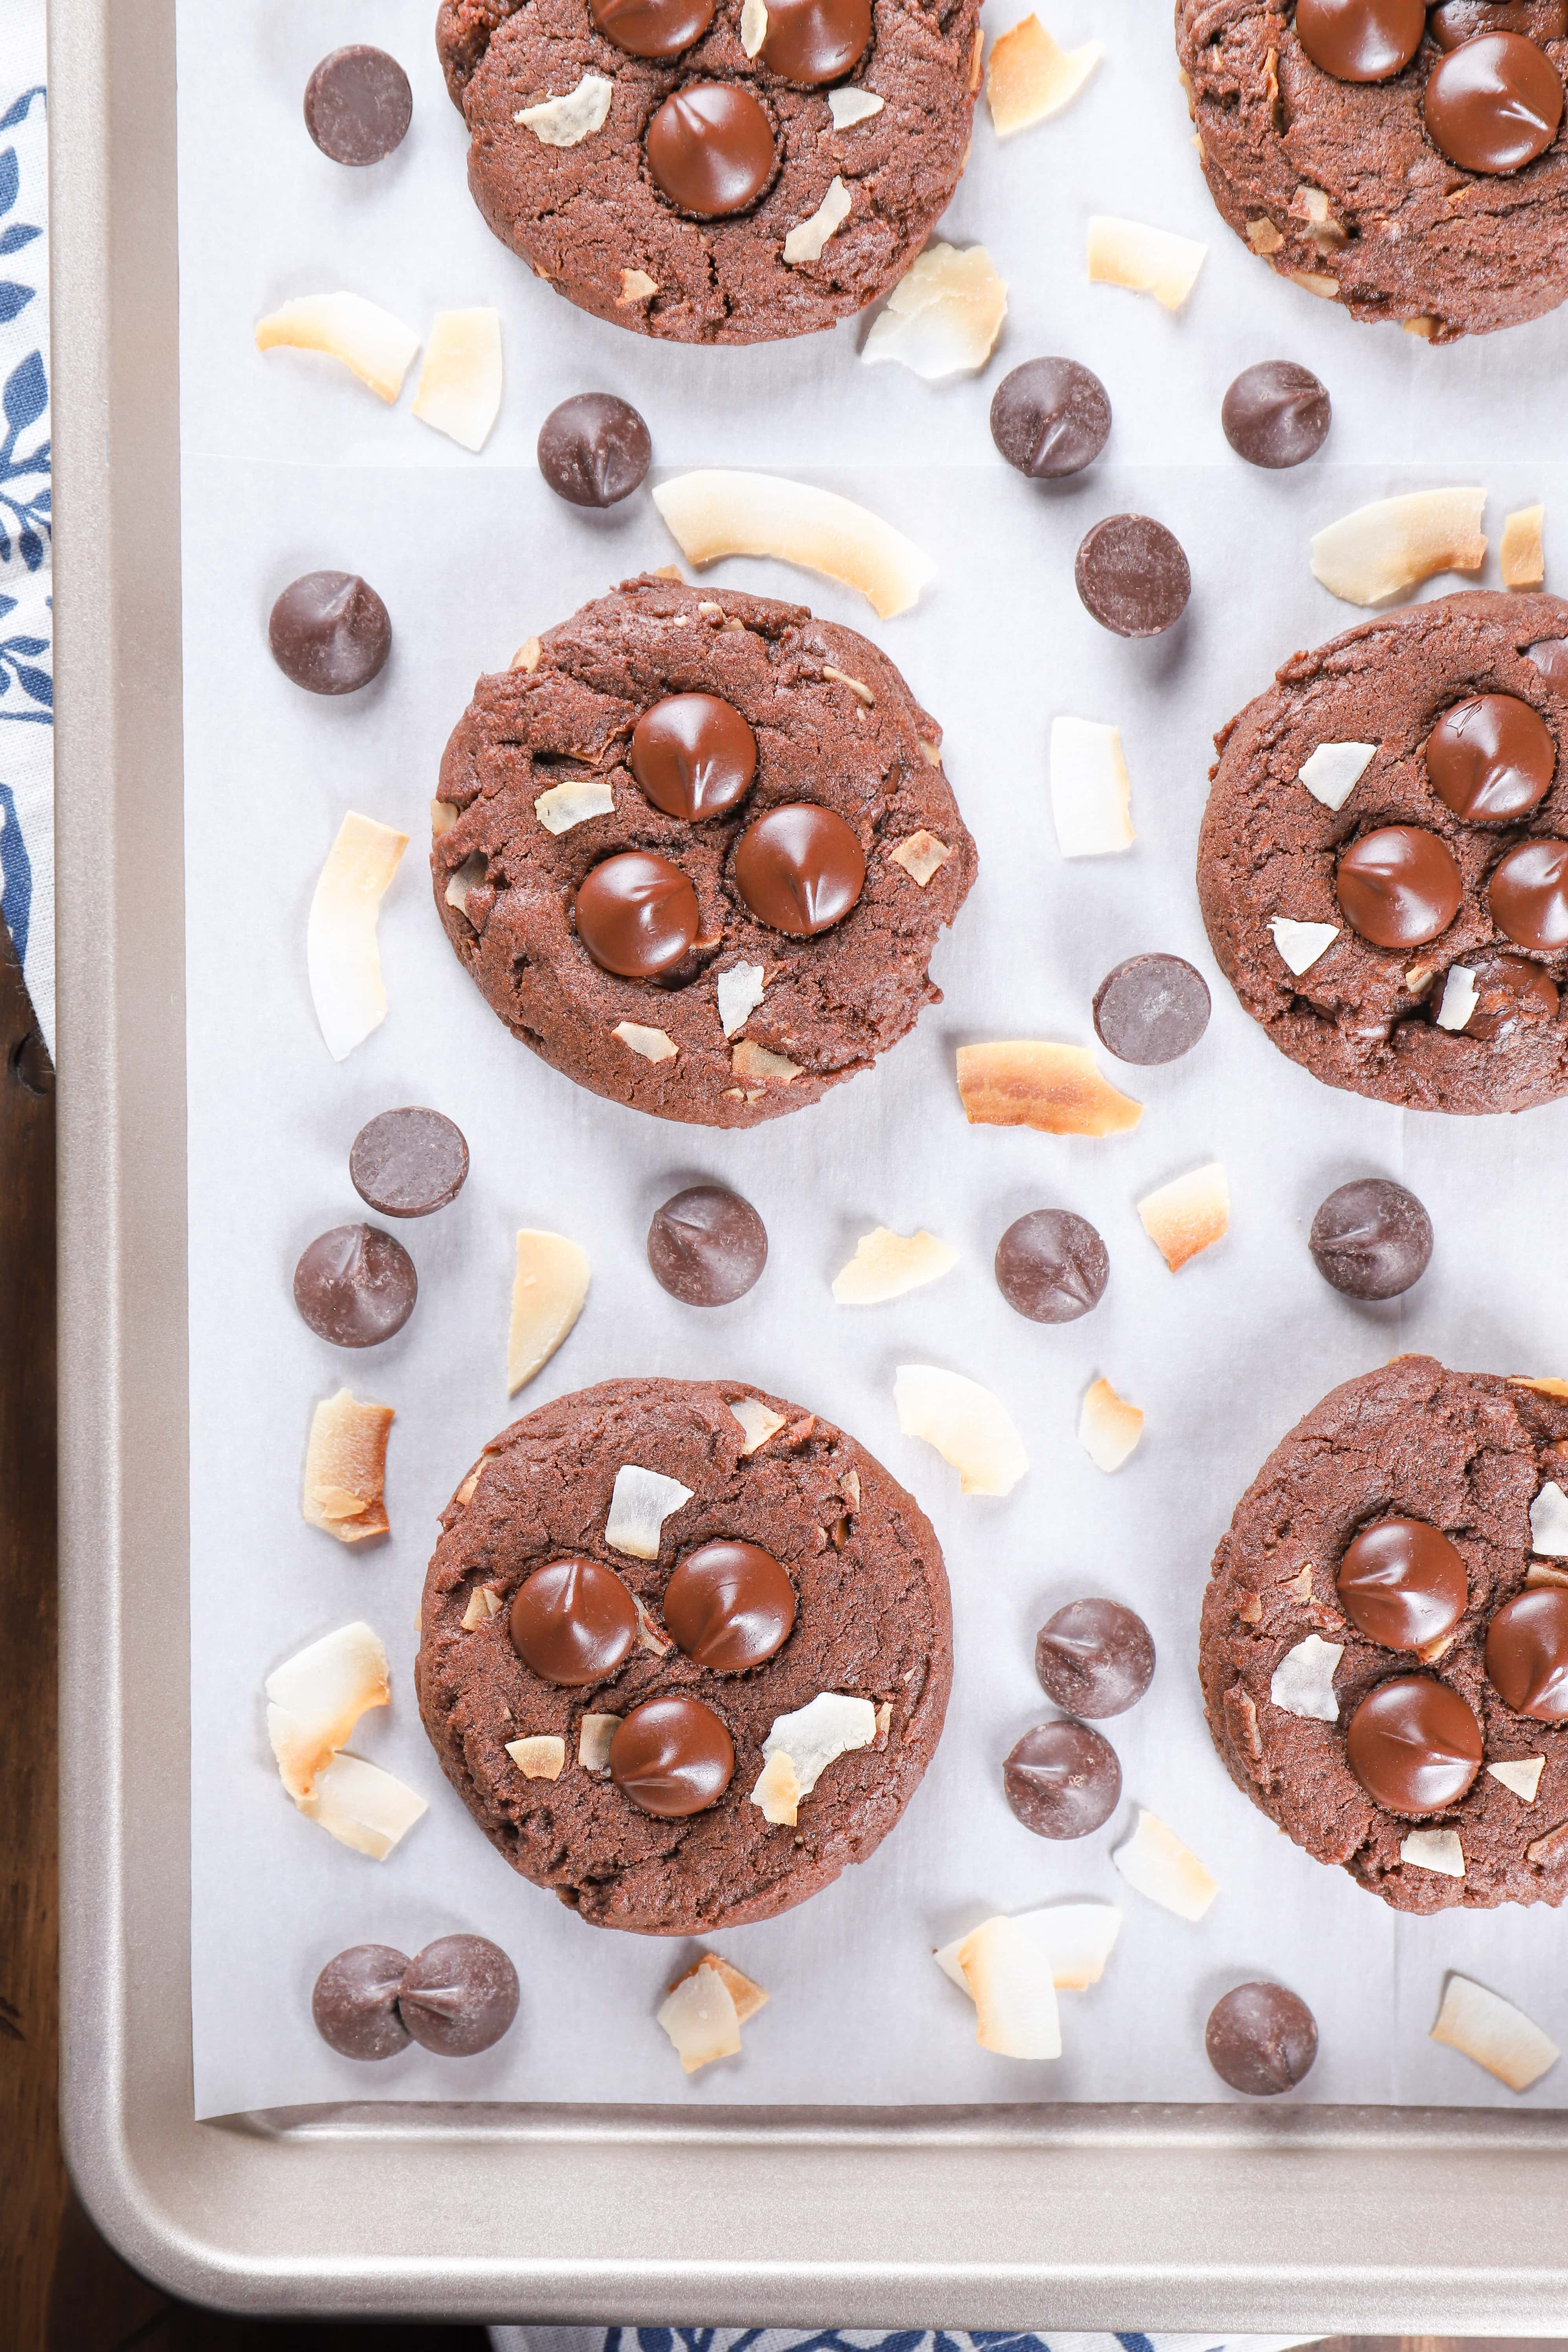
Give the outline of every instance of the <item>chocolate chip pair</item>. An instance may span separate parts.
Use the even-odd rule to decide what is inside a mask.
[[[445,1937],[425,1947],[412,1960],[394,1948],[377,1943],[356,1946],[339,1953],[321,1971],[312,1992],[311,2013],[318,2032],[339,2054],[359,2061],[377,2061],[397,2054],[413,2040],[440,2057],[477,2055],[498,2042],[513,2023],[519,2005],[519,1979],[508,1955],[493,1943],[474,1934]]]

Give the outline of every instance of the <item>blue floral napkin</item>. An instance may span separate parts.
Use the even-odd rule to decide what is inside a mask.
[[[491,2352],[1284,2352],[1286,2347],[1319,2339],[1302,2336],[1121,2333],[1074,2333],[1056,2330],[1016,2331],[805,2329],[786,2328],[522,2326],[490,2327]]]

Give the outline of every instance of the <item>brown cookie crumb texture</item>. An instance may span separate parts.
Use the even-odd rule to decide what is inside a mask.
[[[615,1380],[542,1407],[495,1438],[447,1510],[425,1585],[417,1681],[423,1722],[447,1776],[491,1843],[513,1867],[596,1925],[660,1935],[700,1934],[773,1916],[816,1893],[880,1843],[918,1785],[941,1734],[952,1670],[950,1601],[940,1546],[919,1506],[860,1445],[818,1417],[739,1382],[650,1379]],[[716,1675],[680,1654],[639,1645],[607,1680],[582,1689],[548,1685],[524,1667],[507,1633],[510,1596],[535,1568],[570,1554],[605,1562],[643,1606],[660,1643],[660,1598],[679,1559],[721,1537],[757,1543],[784,1566],[799,1596],[795,1628],[781,1650],[748,1674]],[[578,1764],[578,1728],[585,1713],[625,1714],[645,1700],[668,1696],[699,1698],[721,1717],[736,1751],[733,1779],[716,1806],[681,1820],[637,1811],[609,1778]],[[889,1710],[874,1746],[839,1757],[800,1804],[798,1826],[770,1825],[748,1799],[763,1768],[762,1745],[776,1717],[804,1707],[823,1690],[859,1695]],[[643,1562],[606,1548],[603,1533],[617,1469],[628,1462],[660,1472],[692,1488],[692,1500],[665,1522],[658,1561]],[[508,1741],[540,1733],[564,1738],[567,1763],[554,1781],[526,1779],[505,1751]],[[749,1458],[731,1402],[758,1397],[784,1424]],[[462,1622],[478,1584],[489,1585],[499,1606],[467,1631]]]
[[[1429,1357],[1407,1356],[1334,1389],[1277,1447],[1241,1501],[1215,1554],[1202,1614],[1199,1667],[1208,1721],[1217,1751],[1238,1788],[1315,1860],[1339,1865],[1395,1908],[1415,1912],[1518,1903],[1560,1905],[1568,1892],[1568,1725],[1529,1720],[1507,1708],[1483,1671],[1486,1631],[1498,1608],[1523,1589],[1530,1562],[1530,1506],[1542,1483],[1568,1475],[1568,1403],[1499,1377],[1452,1372]],[[1373,1687],[1411,1672],[1431,1675],[1461,1696],[1483,1727],[1486,1764],[1544,1756],[1537,1800],[1529,1806],[1483,1768],[1460,1802],[1417,1821],[1390,1814],[1367,1796],[1346,1762],[1345,1725]],[[1467,1563],[1469,1603],[1446,1652],[1429,1665],[1365,1640],[1341,1612],[1334,1580],[1340,1559],[1359,1528],[1391,1514],[1423,1519],[1447,1534]],[[1270,1680],[1284,1655],[1312,1633],[1344,1649],[1334,1677],[1338,1722],[1299,1719],[1271,1702]],[[1465,1876],[1456,1879],[1400,1861],[1401,1842],[1414,1827],[1456,1831],[1464,1852]]]
[[[1526,657],[1530,645],[1568,639],[1568,602],[1553,597],[1478,591],[1435,599],[1373,619],[1282,666],[1273,685],[1221,730],[1199,845],[1197,877],[1201,907],[1215,957],[1243,1004],[1282,1052],[1327,1083],[1399,1106],[1462,1114],[1521,1110],[1568,1093],[1568,1014],[1522,1020],[1496,1038],[1447,1031],[1435,1023],[1448,968],[1521,952],[1500,932],[1487,900],[1487,880],[1505,851],[1530,836],[1568,836],[1568,688]],[[1437,796],[1427,777],[1423,748],[1440,713],[1468,694],[1512,694],[1541,713],[1556,744],[1556,773],[1545,797],[1523,823],[1483,825],[1460,820]],[[1425,948],[1377,949],[1348,927],[1334,893],[1337,856],[1347,842],[1387,824],[1413,824],[1440,836],[1460,865],[1464,889],[1454,922]],[[1378,752],[1338,813],[1321,805],[1297,779],[1300,767],[1321,742],[1374,742]],[[1342,927],[1329,952],[1299,976],[1283,962],[1268,925],[1275,916]],[[1568,984],[1568,950],[1530,955],[1561,989]]]
[[[1275,270],[1342,304],[1362,321],[1396,321],[1436,342],[1512,325],[1554,309],[1568,294],[1568,137],[1562,129],[1544,154],[1518,171],[1492,177],[1458,168],[1437,150],[1425,129],[1422,98],[1442,51],[1429,31],[1408,68],[1382,83],[1341,82],[1311,63],[1295,34],[1294,11],[1273,0],[1175,0],[1176,45],[1205,176],[1216,206],[1229,224]],[[1545,37],[1562,15],[1550,0],[1523,0],[1514,29],[1532,34],[1560,76],[1568,71],[1568,41]]]
[[[863,310],[906,273],[952,196],[966,159],[975,95],[970,80],[980,0],[873,0],[873,37],[862,59],[837,88],[860,88],[885,100],[880,113],[843,131],[834,128],[826,89],[793,86],[742,50],[740,0],[721,0],[704,37],[670,61],[629,57],[596,28],[583,0],[442,0],[436,39],[449,89],[470,131],[469,189],[492,231],[573,303],[623,327],[676,341],[750,343],[819,331]],[[768,186],[752,208],[731,219],[697,220],[676,210],[655,187],[643,147],[649,120],[672,91],[701,79],[746,87],[772,118],[778,162]],[[570,92],[589,71],[612,79],[616,91],[604,128],[572,147],[545,146],[513,116],[544,98]],[[783,258],[785,236],[815,214],[837,175],[851,196],[851,213],[815,261],[790,266]]]
[[[494,1011],[548,1063],[597,1093],[663,1118],[721,1127],[748,1126],[804,1107],[894,1045],[941,994],[928,977],[933,946],[967,896],[977,866],[974,847],[938,762],[939,731],[892,666],[867,639],[780,602],[645,576],[596,601],[526,648],[531,666],[482,677],[445,751],[438,794],[459,815],[432,845],[435,902],[453,947]],[[863,893],[845,919],[815,938],[795,938],[761,924],[734,891],[731,868],[737,838],[767,808],[805,800],[831,808],[856,830],[868,863]],[[742,712],[759,741],[757,779],[731,813],[696,824],[663,814],[638,789],[626,761],[633,726],[662,697],[689,690],[716,694]],[[619,978],[595,964],[576,938],[572,909],[584,876],[610,856],[638,848],[675,862],[695,886],[701,927],[688,960],[655,981]],[[534,814],[537,796],[561,782],[591,779],[612,786],[615,810],[552,836]],[[763,967],[765,993],[740,1034],[726,1040],[717,1007],[718,974],[742,962]],[[952,853],[922,887],[890,853],[923,828]],[[676,1052],[652,1062],[615,1034],[621,1024],[662,1031]],[[447,882],[477,856],[484,874],[460,908],[447,900]]]

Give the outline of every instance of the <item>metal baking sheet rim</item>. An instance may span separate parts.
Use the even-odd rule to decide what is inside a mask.
[[[147,2276],[187,2299],[254,2313],[707,2323],[1568,2335],[1568,2114],[1134,2106],[863,2112],[397,2106],[381,2104],[194,2122],[190,2059],[188,1637],[177,298],[174,0],[50,0],[58,797],[61,1393],[61,1812],[62,2114],[68,2159],[82,2199],[109,2239]]]

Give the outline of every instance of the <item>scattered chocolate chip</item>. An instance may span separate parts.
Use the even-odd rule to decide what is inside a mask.
[[[1222,427],[1232,449],[1246,461],[1263,469],[1283,469],[1302,464],[1318,451],[1329,433],[1332,411],[1327,389],[1309,369],[1292,362],[1278,361],[1252,365],[1235,379],[1225,395],[1221,414]]]
[[[1110,1601],[1091,1599],[1071,1602],[1057,1612],[1037,1633],[1035,1652],[1036,1673],[1045,1693],[1064,1711],[1075,1717],[1101,1719],[1125,1712],[1142,1697],[1152,1679],[1156,1660],[1152,1639],[1143,1621],[1133,1612]]]
[[[733,885],[745,906],[761,922],[795,937],[813,937],[840,922],[857,903],[865,883],[865,856],[857,833],[841,816],[819,804],[802,802],[773,808],[753,821],[740,837],[733,855]]]
[[[775,153],[773,126],[764,107],[750,90],[734,82],[698,82],[676,90],[657,110],[646,131],[646,152],[649,173],[660,191],[678,208],[699,218],[727,217],[743,210],[759,196],[773,173]]]
[[[673,1195],[656,1212],[649,1227],[647,1244],[649,1264],[662,1288],[683,1303],[704,1307],[731,1304],[752,1288],[765,1266],[768,1251],[767,1231],[757,1211],[740,1195],[715,1184],[700,1184]]]
[[[765,32],[760,54],[763,65],[785,80],[804,87],[818,87],[850,74],[868,46],[872,28],[871,0],[768,0]]]
[[[268,625],[269,650],[280,669],[298,686],[322,696],[355,692],[370,683],[384,667],[391,649],[392,627],[384,603],[362,577],[339,572],[322,571],[302,575],[283,591],[272,607]]]
[[[1482,1727],[1467,1701],[1450,1686],[1426,1675],[1405,1675],[1375,1685],[1354,1709],[1345,1730],[1346,1759],[1354,1776],[1373,1801],[1395,1814],[1417,1816],[1440,1811],[1458,1801],[1473,1784],[1484,1758]]]
[[[407,131],[412,114],[412,95],[406,74],[395,59],[383,50],[365,45],[351,45],[335,49],[321,59],[311,74],[304,95],[304,117],[310,138],[321,152],[337,163],[361,167],[377,163],[395,150]]]
[[[1341,1294],[1363,1300],[1380,1300],[1401,1295],[1418,1280],[1426,1268],[1433,1246],[1433,1230],[1427,1212],[1415,1194],[1390,1180],[1370,1177],[1338,1187],[1320,1205],[1310,1229],[1309,1247],[1320,1273]]]
[[[1239,1985],[1223,1997],[1211,2012],[1205,2030],[1205,2051],[1214,2069],[1231,2088],[1252,2096],[1276,2095],[1296,2086],[1310,2070],[1318,2051],[1318,2031],[1311,2011],[1296,1995],[1277,1985],[1260,1982]]]
[[[448,1204],[461,1189],[468,1171],[468,1151],[462,1131],[449,1118],[427,1108],[409,1107],[386,1110],[363,1126],[350,1149],[349,1171],[355,1191],[377,1213],[401,1218],[426,1216]]]
[[[1005,1300],[1016,1312],[1037,1322],[1061,1323],[1076,1319],[1095,1307],[1106,1288],[1110,1264],[1103,1241],[1089,1222],[1069,1212],[1051,1209],[1031,1212],[1016,1220],[1004,1234],[995,1253],[994,1276]]]
[[[572,396],[552,409],[539,430],[536,459],[544,480],[556,495],[576,506],[603,509],[619,502],[640,487],[647,472],[652,455],[649,429],[637,410],[614,395],[589,393]]]
[[[1513,173],[1544,152],[1555,137],[1563,115],[1563,87],[1556,68],[1540,47],[1519,32],[1495,32],[1478,35],[1439,58],[1427,77],[1423,101],[1425,126],[1438,152],[1464,170],[1492,175]]]
[[[1059,478],[1078,474],[1096,459],[1104,446],[1111,425],[1111,405],[1100,380],[1079,363],[1055,356],[1027,362],[1011,371],[996,388],[989,411],[990,430],[995,446],[1007,463],[1032,478]]]
[[[1309,58],[1323,71],[1341,80],[1364,84],[1386,79],[1401,71],[1417,53],[1426,27],[1426,0],[1298,0],[1294,30]]]
[[[1459,865],[1445,841],[1424,828],[1403,824],[1380,827],[1352,841],[1340,855],[1334,884],[1339,905],[1348,923],[1363,938],[1377,947],[1401,949],[1427,944],[1449,926],[1458,908],[1463,888]]]
[[[616,1731],[609,1750],[610,1777],[626,1798],[640,1809],[660,1818],[683,1819],[710,1808],[722,1796],[733,1775],[734,1753],[728,1729],[714,1711],[699,1700],[668,1696],[647,1701],[631,1710]]]
[[[612,1569],[589,1558],[567,1557],[550,1561],[527,1576],[513,1597],[508,1619],[511,1645],[524,1664],[542,1679],[563,1687],[583,1687],[605,1679],[637,1644],[639,1621],[632,1594]]]
[[[1179,620],[1191,594],[1191,575],[1187,559],[1178,541],[1164,526],[1148,517],[1129,514],[1110,517],[1094,526],[1079,546],[1074,575],[1080,601],[1099,625],[1125,638],[1142,638],[1162,633]]]
[[[627,978],[649,979],[680,963],[691,949],[700,926],[698,903],[692,884],[679,867],[654,852],[632,851],[613,856],[590,870],[579,887],[574,906],[577,937],[593,960],[607,971]]]
[[[1037,1835],[1056,1840],[1073,1839],[1091,1832],[1108,1820],[1120,1800],[1122,1776],[1116,1753],[1103,1736],[1081,1722],[1058,1721],[1034,1727],[1021,1738],[1005,1760],[1003,1778],[1007,1802],[1021,1823]]]
[[[746,1671],[778,1653],[794,1627],[796,1596],[783,1564],[759,1546],[744,1541],[720,1539],[704,1544],[679,1563],[665,1591],[662,1606],[663,1624],[682,1653],[710,1672],[730,1674]]]
[[[517,1972],[506,1953],[487,1938],[468,1933],[444,1937],[425,1947],[407,1966],[398,1993],[399,2010],[412,2037],[425,2048],[443,2057],[467,2057],[490,2048],[511,2027],[520,2003]]]
[[[714,13],[715,0],[590,0],[589,12],[595,26],[626,54],[646,58],[670,59],[696,42],[707,29]]]
[[[1161,1065],[1183,1056],[1199,1042],[1210,1020],[1211,1002],[1207,985],[1196,969],[1178,956],[1150,952],[1122,961],[1109,973],[1095,994],[1092,1007],[1095,1030],[1109,1052],[1126,1063],[1142,1066]]]
[[[320,2035],[338,2054],[364,2063],[384,2059],[407,2047],[411,2035],[397,2008],[397,1996],[408,1962],[405,1953],[381,1944],[365,1944],[342,1950],[326,1964],[316,1979],[311,2000],[312,2020]]]
[[[412,1261],[400,1243],[377,1228],[361,1223],[332,1229],[312,1242],[300,1258],[293,1276],[293,1297],[300,1315],[317,1336],[337,1346],[358,1348],[375,1345],[394,1336],[410,1318],[417,1295],[417,1276]]]

